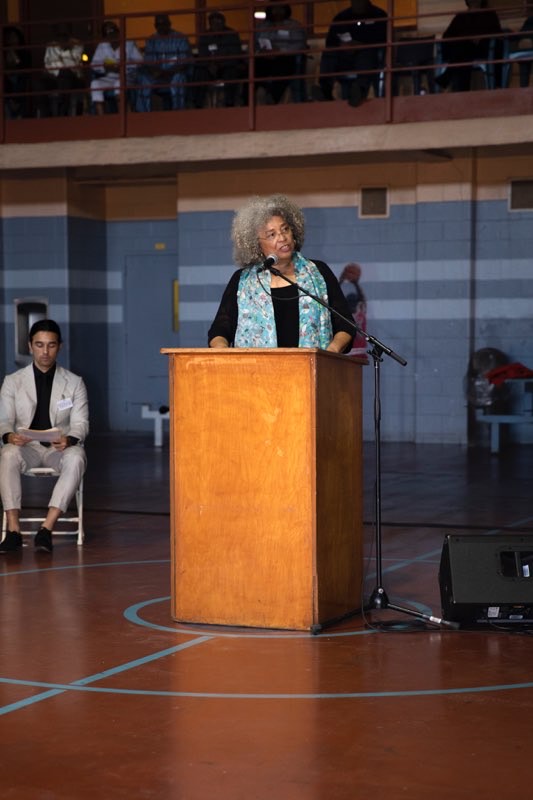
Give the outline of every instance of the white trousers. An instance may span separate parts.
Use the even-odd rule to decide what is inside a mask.
[[[9,444],[2,446],[0,453],[0,493],[4,510],[21,509],[21,474],[34,467],[50,467],[60,473],[54,487],[49,506],[59,508],[64,513],[68,508],[69,504],[79,485],[86,468],[86,454],[84,448],[79,445],[68,447],[63,451],[55,451],[53,447],[47,448],[36,442],[32,442],[23,446]]]
[[[95,78],[90,82],[91,94],[91,99],[95,104],[96,102],[103,103],[104,101],[104,91],[114,90],[115,95],[119,93],[120,81],[120,77],[117,73],[116,75],[110,74]]]

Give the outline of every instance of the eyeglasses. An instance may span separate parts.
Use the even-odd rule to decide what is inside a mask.
[[[291,229],[289,225],[284,225],[277,231],[269,231],[266,235],[262,237],[257,237],[261,240],[265,241],[272,242],[281,237],[285,237],[291,235]]]

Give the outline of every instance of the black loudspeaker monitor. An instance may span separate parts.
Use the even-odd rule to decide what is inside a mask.
[[[472,627],[505,624],[533,625],[533,534],[503,534],[499,535],[485,534],[447,534],[444,541],[439,570],[439,582],[441,595],[442,617],[446,620],[458,622],[464,627]]]

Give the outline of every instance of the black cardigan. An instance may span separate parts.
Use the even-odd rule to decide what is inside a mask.
[[[285,287],[271,289],[277,337],[278,347],[298,347],[299,337],[299,309],[297,300],[298,294],[296,287],[289,285]],[[237,292],[242,269],[238,269],[231,277],[223,294],[218,311],[208,333],[208,342],[218,336],[224,337],[232,345],[234,341],[238,319]],[[314,261],[326,283],[328,304],[349,320],[352,316],[346,299],[335,275],[326,263],[319,261]],[[341,330],[353,336],[354,330],[349,323],[340,318],[337,314],[330,312],[333,331],[334,335]],[[352,347],[350,342],[345,349],[347,353]]]

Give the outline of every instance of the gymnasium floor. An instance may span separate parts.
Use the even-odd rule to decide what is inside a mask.
[[[428,800],[530,800],[533,732],[533,637],[518,627],[456,631],[431,625],[420,629],[416,618],[389,610],[351,618],[318,634],[179,626],[170,618],[168,443],[156,450],[149,435],[92,437],[88,443],[89,468],[85,482],[86,542],[82,548],[66,536],[56,541],[53,557],[35,553],[30,539],[20,556],[1,556],[0,728],[2,745],[0,783],[2,800],[89,800],[359,800]],[[445,533],[519,533],[533,538],[533,446],[507,447],[496,457],[483,447],[382,445],[383,585],[392,603],[440,616],[438,566]],[[376,586],[373,519],[373,446],[365,445],[365,512],[367,592]],[[29,505],[39,506],[41,489],[34,480],[25,495]]]

